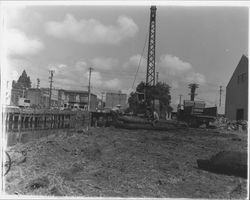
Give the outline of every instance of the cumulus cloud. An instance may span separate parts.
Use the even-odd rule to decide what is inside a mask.
[[[142,81],[145,81],[146,69],[147,64],[147,60],[143,57],[140,56],[142,55],[136,54],[138,55],[134,55],[129,58],[128,61],[123,64],[122,67],[125,73],[127,71],[131,76],[131,77],[135,77],[139,64],[140,64],[140,66],[137,74],[136,79],[134,83],[134,87]],[[126,84],[124,83],[124,87],[125,86],[125,84],[127,88],[128,82],[126,82]],[[132,85],[132,82],[128,84],[130,85],[131,83]],[[133,78],[131,79],[133,82]]]
[[[64,64],[59,64],[58,67],[59,69],[66,68],[68,66]]]
[[[171,87],[174,89],[178,89],[180,86],[180,82],[193,83],[203,84],[207,81],[206,80],[204,75],[198,72],[196,72],[191,64],[187,62],[182,60],[178,57],[173,55],[168,54],[160,56],[160,60],[159,65],[160,69],[160,73],[162,77],[165,76],[167,80],[171,80]]]
[[[103,77],[102,77],[100,72],[92,72],[91,80],[92,86],[95,87],[106,89],[116,89],[120,87],[121,86],[120,81],[120,80],[116,78],[112,79],[104,80]],[[87,72],[85,75],[86,76],[88,76]]]
[[[118,65],[118,60],[113,58],[95,58],[91,60],[91,62],[94,67],[94,68],[98,69],[109,70]]]
[[[7,50],[7,54],[10,55],[32,55],[36,54],[41,50],[45,47],[44,46],[43,43],[39,40],[35,38],[30,38],[23,32],[19,30],[15,29],[7,29],[4,35],[5,41],[5,46]]]
[[[106,44],[117,44],[121,42],[125,39],[135,36],[138,31],[138,27],[131,17],[123,16],[119,16],[117,20],[117,25],[104,25],[99,21],[95,19],[82,19],[78,21],[73,15],[67,14],[62,22],[55,21],[51,21],[45,24],[45,29],[48,34],[58,38],[65,39],[65,38],[74,40],[78,42],[89,44],[95,44],[99,43]]]
[[[114,79],[112,79],[105,82],[106,87],[108,88],[115,89],[120,87],[120,80],[116,78]]]
[[[205,77],[204,75],[197,72],[191,72],[187,74],[185,78],[186,81],[190,83],[197,83],[203,85],[206,81]]]
[[[69,66],[65,64],[59,63],[61,64],[50,64],[47,69],[53,70],[55,71],[54,76],[54,84],[55,86],[60,88],[82,90],[87,90],[88,83],[89,79],[89,66],[90,66],[88,62],[84,60],[81,60],[77,62],[73,66]],[[104,79],[102,76],[101,72],[93,70],[91,76],[91,85],[94,89],[96,88],[111,89],[115,89],[120,88],[121,84],[120,80],[116,78],[110,79]]]
[[[160,57],[160,61],[159,64],[162,68],[166,70],[173,75],[174,75],[188,71],[192,69],[192,65],[190,63],[183,61],[179,58],[176,56],[171,55],[167,54]]]
[[[82,60],[81,61],[77,61],[74,67],[77,71],[82,71],[86,72],[88,69],[88,65],[86,61]]]
[[[123,64],[123,68],[126,69],[132,69],[136,70],[139,64],[140,64],[140,69],[144,71],[146,70],[147,62],[147,60],[143,57],[140,56],[142,55],[136,54],[138,55],[134,55],[130,57],[128,61]]]

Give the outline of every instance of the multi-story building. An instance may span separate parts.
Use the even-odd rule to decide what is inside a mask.
[[[30,105],[39,108],[49,108],[49,88],[31,88],[27,90],[27,99],[31,100],[30,101]],[[58,99],[58,95],[59,91],[56,89],[52,89],[51,96],[51,107],[57,108],[58,106],[59,108]]]
[[[106,99],[105,108],[110,108],[110,109],[118,105],[120,105],[122,109],[127,107],[127,94],[126,94],[119,92],[117,93],[106,93]]]
[[[233,120],[247,120],[248,118],[248,58],[244,55],[243,55],[240,60],[228,84],[226,88],[226,97],[225,112],[225,116],[230,119]]]
[[[71,90],[66,90],[60,89],[59,92],[58,98],[59,104],[62,108],[64,105],[65,104],[69,104],[70,106],[79,105],[79,107],[83,109],[87,109],[88,103],[88,93],[87,91]],[[91,93],[90,98],[90,109],[91,111],[95,111],[97,107],[97,95]]]
[[[41,90],[39,89],[34,88],[30,88],[27,92],[27,97],[30,101],[30,105],[33,106],[37,107],[41,107],[41,108],[45,106],[42,106]]]
[[[51,98],[51,107],[54,108],[61,108],[66,106],[72,108],[78,105],[78,107],[83,109],[87,109],[88,105],[88,92],[86,91],[69,90],[59,89],[52,89]],[[48,108],[49,106],[49,88],[43,88],[39,89],[35,88],[30,88],[32,89],[27,90],[27,94],[26,96],[30,101],[30,105],[34,107],[41,108]],[[91,94],[90,103],[90,109],[91,111],[95,111],[97,107],[97,97],[95,94]]]
[[[11,90],[10,105],[13,105],[18,106],[18,103],[19,99],[26,96],[26,91],[23,89],[16,88],[12,88]]]

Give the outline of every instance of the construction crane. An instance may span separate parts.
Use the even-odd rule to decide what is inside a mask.
[[[149,33],[148,50],[147,65],[146,80],[145,95],[146,99],[145,100],[147,104],[150,104],[150,102],[148,102],[147,95],[148,88],[152,86],[155,86],[155,49],[156,31],[156,6],[151,6],[150,10],[150,18]]]
[[[149,31],[148,47],[147,64],[146,77],[146,81],[143,93],[136,91],[137,97],[139,99],[140,104],[144,105],[146,107],[145,108],[149,106],[150,107],[152,106],[152,102],[150,101],[149,94],[149,89],[154,86],[155,86],[156,83],[155,78],[155,49],[156,29],[156,6],[151,6],[150,11],[150,18]],[[132,87],[133,88],[137,74],[138,73],[141,61],[141,60],[140,58],[140,60],[135,77]],[[146,38],[145,43],[143,49],[143,51],[141,57],[142,58],[143,53],[146,45],[147,40]],[[143,98],[141,98],[142,94],[143,94]],[[153,103],[153,108],[154,106],[154,101]]]

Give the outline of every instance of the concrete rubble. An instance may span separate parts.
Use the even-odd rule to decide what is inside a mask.
[[[217,129],[219,129],[231,131],[231,130],[234,131],[241,131],[239,132],[247,131],[248,124],[247,120],[237,120],[239,121],[234,120],[230,120],[224,117],[218,117],[213,124]]]

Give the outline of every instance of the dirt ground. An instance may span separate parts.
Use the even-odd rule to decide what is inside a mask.
[[[196,159],[207,159],[222,150],[247,151],[247,133],[233,132],[218,130],[195,129],[172,131],[160,131],[138,130],[134,131],[109,127],[111,128],[92,128],[88,131],[72,132],[54,135],[24,144],[18,144],[8,149],[13,162],[12,167],[5,180],[5,190],[7,194],[24,195],[82,196],[89,197],[158,197],[181,198],[247,198],[247,179],[214,173],[198,169]]]

